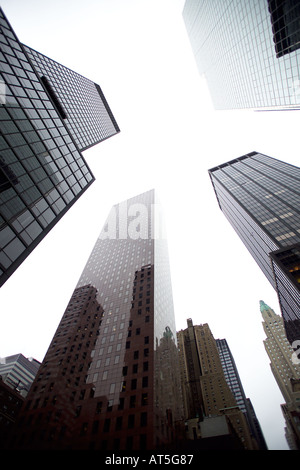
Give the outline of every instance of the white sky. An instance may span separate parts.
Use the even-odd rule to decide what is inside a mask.
[[[0,340],[0,357],[21,353],[42,361],[71,295],[112,205],[153,188],[158,190],[166,218],[177,330],[186,328],[186,319],[192,317],[194,324],[208,323],[215,338],[226,338],[235,359],[246,395],[252,402],[261,425],[269,449],[288,449],[284,434],[284,422],[280,408],[283,398],[270,370],[268,357],[263,346],[264,335],[258,300],[264,300],[276,313],[280,313],[276,294],[220,210],[207,172],[209,168],[255,150],[299,166],[299,135],[298,112],[214,111],[204,79],[199,76],[182,19],[184,0],[62,0],[2,0],[2,7],[20,41],[94,81],[100,85],[121,129],[121,133],[85,152],[85,157],[96,178],[95,182],[18,269],[0,290],[1,321]]]

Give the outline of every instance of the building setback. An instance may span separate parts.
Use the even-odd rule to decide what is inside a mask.
[[[286,438],[289,445],[292,450],[300,450],[300,444],[300,360],[296,357],[294,350],[286,339],[283,321],[281,316],[276,314],[266,303],[260,300],[260,309],[263,320],[263,328],[266,335],[264,342],[264,346],[270,360],[270,367],[280,390],[284,398],[285,402],[281,407],[286,423]]]
[[[190,42],[200,74],[205,76],[215,109],[236,109],[285,110],[300,109],[300,5],[298,1],[290,0],[247,0],[186,0],[183,12],[183,17]]]
[[[0,286],[4,284],[18,267],[51,229],[92,183],[95,178],[83,157],[81,151],[119,132],[118,126],[99,86],[93,82],[22,44],[18,39],[2,10],[0,8],[1,42],[0,69],[0,215]]]
[[[198,325],[193,325],[192,319],[187,319],[188,328],[177,332],[181,378],[185,416],[190,439],[199,440],[199,446],[205,446],[206,439],[225,438],[231,437],[227,444],[229,449],[233,449],[237,445],[244,449],[252,450],[257,448],[257,442],[252,438],[247,420],[238,406],[234,396],[226,381],[217,346],[208,324]],[[220,449],[221,442],[215,441],[215,450]]]
[[[177,423],[182,419],[182,404],[171,283],[166,239],[159,230],[158,206],[154,189],[113,207],[90,256],[50,345],[25,403],[12,443],[16,448],[59,449],[135,450],[168,448],[175,444]]]
[[[295,341],[300,339],[300,174],[300,168],[256,152],[252,152],[211,169],[209,173],[220,208],[255,260],[277,293],[285,327],[287,337],[291,344]]]

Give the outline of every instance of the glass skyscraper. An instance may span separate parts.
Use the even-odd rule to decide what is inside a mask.
[[[230,389],[233,394],[237,404],[245,416],[249,425],[252,434],[254,435],[260,450],[267,450],[267,446],[262,432],[260,424],[256,416],[255,411],[249,398],[246,397],[236,364],[226,339],[216,339],[216,343],[218,350],[224,374],[227,383]]]
[[[300,5],[298,1],[292,0],[253,0],[249,1],[239,0],[186,0],[183,12],[183,16],[187,32],[200,74],[205,75],[215,109],[243,109],[248,108],[264,110],[300,109]]]
[[[21,44],[1,9],[0,11],[1,41],[0,68],[0,241],[1,246],[0,259],[0,287],[95,179],[82,155],[81,151],[117,133],[119,129],[101,90],[98,85],[37,52]]]
[[[284,320],[287,337],[291,343],[300,338],[300,172],[300,168],[256,152],[252,152],[211,169],[209,173],[220,208],[276,291]]]
[[[50,449],[83,449],[116,450],[165,449],[175,443],[177,424],[182,418],[182,403],[177,351],[177,343],[167,245],[164,233],[160,228],[163,221],[154,189],[113,207],[84,269],[51,343],[30,391],[16,429],[17,435],[14,444],[17,448]]]

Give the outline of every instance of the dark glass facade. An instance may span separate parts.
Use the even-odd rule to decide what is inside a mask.
[[[271,17],[273,36],[273,40],[275,45],[276,57],[280,57],[300,48],[300,3],[296,0],[268,0],[268,5]]]
[[[99,85],[68,68],[32,49],[27,46],[23,46],[35,70],[46,88],[57,100],[61,107],[61,111],[59,110],[65,125],[80,150],[82,151],[99,142],[119,132],[119,128],[102,91]]]
[[[300,9],[298,0],[213,0],[186,0],[183,12],[183,16],[190,42],[200,74],[205,75],[215,109],[243,109],[248,108],[264,110],[299,109],[300,105],[300,85],[299,81],[300,71]]]
[[[237,369],[236,364],[226,339],[216,339],[216,343],[218,350],[224,374],[227,383],[240,409],[244,414],[247,420],[250,429],[258,444],[260,450],[267,450],[267,446],[258,420],[255,412],[250,400],[246,398],[242,383]]]
[[[182,418],[182,405],[172,293],[166,240],[157,232],[160,219],[154,191],[150,191],[113,207],[85,267],[44,359],[26,401],[14,441],[14,446],[25,448],[124,450],[154,449],[167,448],[175,444],[177,424]]]
[[[261,269],[277,292],[288,338],[290,342],[300,338],[299,320],[300,316],[300,279],[297,274],[300,268],[299,246],[300,238],[300,168],[256,152],[248,154],[209,170],[210,177],[221,209]]]
[[[2,10],[0,10],[1,41],[0,68],[1,101],[0,108],[0,229],[0,286],[4,283],[42,239],[95,179],[80,151],[89,146],[114,134],[119,130],[106,103],[102,98],[98,86],[66,68],[49,60],[49,67],[41,72],[42,68],[36,68],[39,61],[35,58],[41,56],[20,43]],[[95,136],[93,123],[104,129],[102,137],[98,129]],[[81,99],[85,97],[86,107],[77,104]],[[75,88],[70,78],[80,83],[80,87]],[[99,110],[90,117],[97,103]],[[56,82],[61,84],[60,90],[55,86]],[[92,129],[90,133],[86,132],[86,126]],[[63,95],[67,97],[65,101],[61,100]]]

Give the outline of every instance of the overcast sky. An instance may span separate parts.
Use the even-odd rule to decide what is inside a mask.
[[[2,6],[20,41],[94,81],[101,87],[122,132],[83,153],[96,178],[95,182],[47,236],[0,290],[1,319],[0,342],[0,357],[19,353],[42,360],[112,205],[153,188],[158,191],[166,218],[177,331],[186,327],[186,319],[192,317],[194,324],[208,323],[215,338],[226,338],[235,359],[246,394],[252,401],[269,449],[288,449],[284,434],[284,422],[280,408],[283,398],[270,370],[268,357],[263,346],[264,335],[258,300],[263,300],[279,315],[277,295],[219,209],[208,174],[208,169],[254,150],[299,166],[299,112],[214,111],[204,79],[198,73],[182,18],[183,0],[2,0]]]

